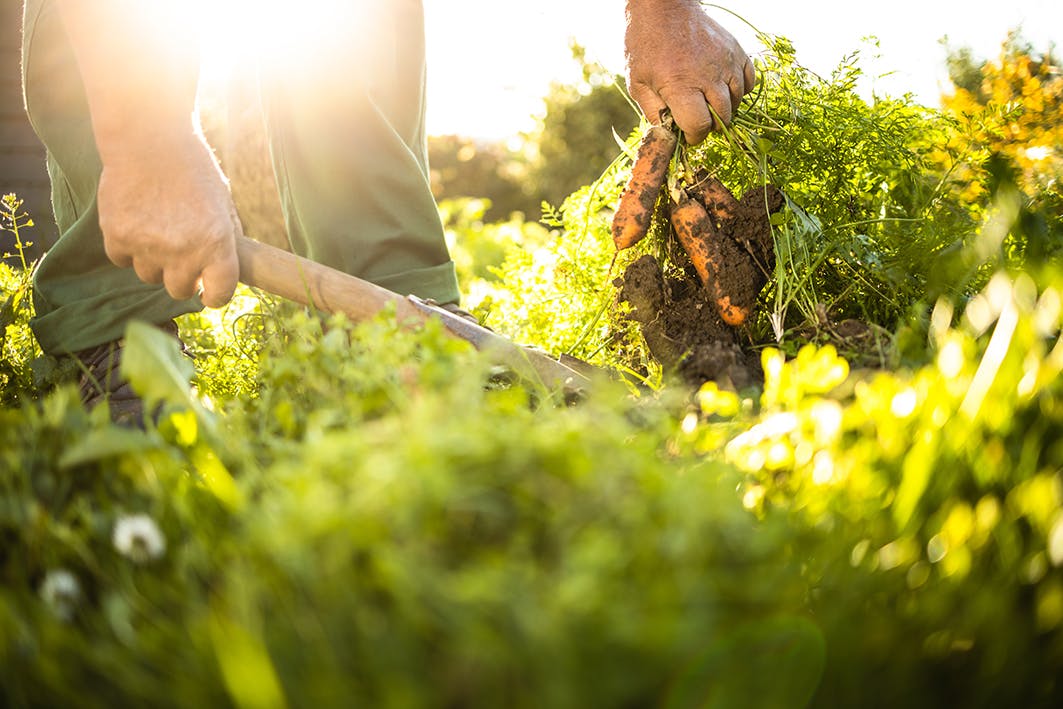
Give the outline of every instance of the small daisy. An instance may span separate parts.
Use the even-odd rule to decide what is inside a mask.
[[[120,517],[115,524],[112,540],[117,551],[137,563],[141,564],[159,558],[164,554],[166,547],[165,538],[154,520],[146,514]]]
[[[63,621],[71,621],[81,597],[81,588],[76,576],[68,570],[62,569],[48,571],[39,589],[39,593],[42,599],[59,619]]]

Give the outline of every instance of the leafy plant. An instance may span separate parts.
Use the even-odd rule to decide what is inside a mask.
[[[779,352],[765,352],[763,393],[742,397],[707,385],[691,408],[680,396],[632,397],[624,387],[606,385],[576,408],[538,404],[521,388],[488,387],[489,364],[435,328],[411,334],[386,317],[356,326],[286,306],[276,308],[254,369],[254,392],[234,388],[216,416],[192,389],[173,342],[144,327],[129,330],[129,375],[140,392],[166,405],[161,419],[142,433],[111,427],[102,409],[87,415],[67,387],[36,403],[0,410],[0,640],[0,684],[6,705],[151,703],[157,705],[291,703],[451,706],[457,704],[540,706],[696,705],[709,701],[742,706],[938,706],[949,700],[973,706],[1052,706],[1063,690],[1054,679],[1063,656],[1063,510],[1060,328],[1063,276],[1046,273],[1040,290],[1028,276],[996,278],[958,319],[947,300],[933,313],[934,362],[917,370],[855,375],[831,348],[804,350],[789,363]],[[233,359],[232,350],[199,357],[200,376]]]
[[[16,403],[20,397],[32,390],[33,374],[30,364],[39,353],[39,349],[27,326],[32,315],[31,278],[32,274],[26,259],[26,251],[33,243],[23,239],[22,231],[33,226],[33,221],[22,209],[22,202],[13,194],[8,194],[0,198],[0,230],[13,234],[16,254],[5,253],[0,261],[0,405],[8,405]],[[17,255],[21,268],[16,269],[8,265],[8,259]]]
[[[691,163],[718,175],[725,183],[746,190],[761,184],[773,184],[782,189],[789,199],[789,217],[775,219],[778,256],[773,291],[768,294],[768,323],[775,340],[781,340],[789,329],[816,329],[826,313],[833,322],[853,317],[891,330],[926,293],[934,256],[976,227],[960,202],[941,189],[942,178],[929,156],[944,141],[951,123],[937,112],[916,105],[908,99],[862,98],[856,89],[863,75],[857,52],[845,58],[828,78],[820,77],[799,65],[792,46],[786,39],[760,34],[766,50],[757,59],[761,82],[751,101],[739,111],[731,128],[693,153]]]

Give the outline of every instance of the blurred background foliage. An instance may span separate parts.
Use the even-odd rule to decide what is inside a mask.
[[[557,207],[572,192],[597,179],[603,166],[613,161],[617,153],[617,137],[626,138],[638,123],[638,111],[625,96],[622,77],[612,74],[599,64],[587,60],[584,49],[577,44],[572,44],[573,58],[582,69],[582,80],[573,84],[554,83],[546,96],[535,129],[510,141],[484,142],[458,136],[429,136],[429,154],[433,191],[438,200],[469,198],[486,199],[490,203],[485,215],[488,220],[505,220],[514,212],[521,212],[529,219],[538,219],[543,201]]]
[[[1018,169],[1020,188],[1033,200],[1058,218],[1063,214],[1063,154],[1059,151],[1063,141],[1063,71],[1053,48],[1039,51],[1028,43],[1015,30],[1002,45],[1000,56],[991,60],[979,60],[962,48],[950,51],[948,66],[954,92],[943,97],[943,109],[958,121],[956,140],[949,148],[967,158],[968,198],[974,199],[982,195],[978,190],[984,188],[984,179],[970,179],[972,170],[989,155],[1005,155]]]

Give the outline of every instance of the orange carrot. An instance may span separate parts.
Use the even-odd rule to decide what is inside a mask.
[[[735,302],[738,298],[725,287],[725,280],[733,283],[749,276],[754,267],[748,254],[744,252],[730,239],[720,238],[712,218],[701,203],[687,194],[685,190],[678,189],[673,196],[671,223],[678,239],[690,258],[701,281],[715,302],[719,314],[725,323],[734,326],[743,324],[751,312],[753,303]]]
[[[704,286],[711,290],[716,281],[720,264],[714,262],[709,250],[709,244],[717,235],[715,227],[703,206],[691,197],[683,190],[677,190],[673,200],[670,216],[671,223],[680,243],[687,253]]]
[[[734,219],[740,202],[721,181],[700,170],[696,179],[696,189],[695,196],[712,216],[717,227],[724,228]]]
[[[618,251],[634,246],[645,236],[649,228],[657,198],[666,176],[671,156],[676,146],[677,138],[670,128],[660,125],[653,125],[647,132],[640,143],[629,181],[622,195],[612,222],[612,233],[615,246]]]

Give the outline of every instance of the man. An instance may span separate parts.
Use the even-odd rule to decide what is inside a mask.
[[[198,73],[197,19],[186,3],[138,0],[26,0],[23,51],[24,94],[31,121],[47,149],[59,240],[43,260],[36,275],[34,332],[45,352],[77,355],[88,369],[82,383],[87,405],[107,400],[115,418],[139,418],[140,403],[117,375],[124,325],[135,317],[170,329],[175,316],[228,302],[240,275],[234,241],[242,230],[225,178],[198,127],[194,112]],[[284,29],[269,41],[260,76],[270,147],[291,247],[297,253],[404,294],[411,293],[456,307],[460,294],[428,183],[424,125],[424,48],[422,0],[319,0],[294,7],[286,3],[253,3],[256,13],[284,13]],[[628,0],[626,41],[630,94],[653,122],[668,108],[690,144],[700,142],[715,126],[710,106],[725,124],[743,95],[754,87],[754,67],[735,39],[705,14],[697,0]]]

